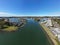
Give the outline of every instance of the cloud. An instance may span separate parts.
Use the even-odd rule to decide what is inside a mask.
[[[0,12],[0,17],[7,17],[18,16],[22,16],[24,15],[19,15],[8,13],[4,12]]]
[[[0,17],[10,17],[17,16],[15,17],[24,16],[60,16],[60,14],[54,13],[56,14],[45,14],[41,15],[43,14],[39,15],[21,15],[13,14],[5,12],[0,12]]]
[[[13,16],[13,14],[8,13],[4,12],[0,12],[0,16]]]

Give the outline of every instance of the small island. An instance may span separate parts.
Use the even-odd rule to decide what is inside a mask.
[[[14,18],[0,18],[0,31],[7,32],[14,32],[18,30],[18,29],[23,27],[25,25],[26,21],[26,19]]]

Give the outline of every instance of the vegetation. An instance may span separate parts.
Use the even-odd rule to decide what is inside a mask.
[[[60,45],[60,43],[57,38],[56,40],[58,44],[59,45]]]
[[[35,21],[40,21],[40,19],[39,18],[35,18]]]
[[[60,19],[54,19],[54,21],[56,21],[60,26]]]
[[[6,19],[0,19],[0,30],[5,31],[14,31],[18,29],[18,26],[13,26],[13,23],[8,22],[4,21]]]
[[[9,19],[7,19],[1,18],[0,21],[0,31],[10,31],[8,32],[13,31],[15,31],[27,21],[23,19],[21,20],[18,21],[20,22],[9,22]]]
[[[4,27],[5,22],[4,19],[1,19],[0,22],[0,29],[3,29]]]
[[[8,27],[3,30],[6,31],[10,31],[8,32],[12,31],[16,31],[18,28],[17,26],[8,26]]]

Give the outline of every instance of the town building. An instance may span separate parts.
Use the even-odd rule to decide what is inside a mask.
[[[55,27],[53,27],[50,31],[57,37],[60,42],[60,29]]]
[[[52,26],[52,23],[51,18],[49,18],[45,21],[47,21],[46,25],[48,26]]]

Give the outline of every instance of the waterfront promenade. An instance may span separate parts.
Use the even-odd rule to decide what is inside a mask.
[[[57,39],[50,30],[50,29],[45,26],[44,24],[40,24],[44,30],[48,35],[54,44],[55,45],[59,45],[57,41],[55,40]]]

